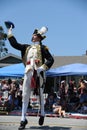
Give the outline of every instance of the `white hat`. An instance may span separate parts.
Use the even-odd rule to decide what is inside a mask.
[[[35,29],[33,34],[35,34],[39,35],[42,39],[42,40],[47,37],[43,35],[48,31],[48,28],[46,27],[42,27],[40,30],[36,29]]]

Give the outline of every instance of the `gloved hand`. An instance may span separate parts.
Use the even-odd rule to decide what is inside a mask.
[[[8,30],[8,36],[12,34],[12,24],[11,26]]]
[[[38,77],[41,71],[45,71],[45,68],[42,66],[41,66],[37,69],[37,73]]]

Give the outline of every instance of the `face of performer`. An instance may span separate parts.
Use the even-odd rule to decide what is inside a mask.
[[[32,42],[37,42],[41,41],[41,37],[36,34],[33,34],[32,38]]]

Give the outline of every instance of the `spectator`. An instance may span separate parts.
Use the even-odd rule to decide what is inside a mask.
[[[66,81],[64,79],[63,82],[62,80],[58,91],[58,95],[60,98],[62,106],[66,111],[67,107],[67,105],[66,107],[67,103],[67,90],[68,92],[67,88],[68,88],[66,84]]]
[[[9,103],[11,107],[10,107],[12,111],[15,107],[16,105],[17,107],[18,102],[17,95],[17,91],[16,80],[13,80],[11,85],[10,88],[11,86],[9,93]]]
[[[65,81],[61,81],[61,85],[59,86],[58,95],[59,97],[60,95],[61,100],[64,100],[65,98],[65,88],[66,86]]]
[[[73,97],[74,95],[75,97],[74,92],[74,88],[76,88],[76,85],[74,80],[72,80],[69,82],[68,95],[68,96],[70,103]]]
[[[53,109],[53,113],[60,115],[59,116],[59,117],[63,116],[61,117],[65,117],[65,110],[62,109],[62,106],[60,100],[58,99],[55,103],[54,102],[52,107]]]
[[[80,79],[79,82],[79,84],[78,91],[80,95],[83,94],[83,91],[86,87],[86,83],[84,79]]]
[[[2,80],[1,85],[2,86],[1,91],[8,91],[9,90],[8,83],[6,80]]]
[[[80,97],[80,103],[82,103],[87,102],[87,89],[83,89],[83,92]]]
[[[76,108],[74,109],[77,111],[81,109],[83,107],[81,106],[85,106],[83,105],[87,103],[87,89],[83,89],[83,92],[80,97],[80,101]]]
[[[53,104],[56,100],[55,94],[54,93],[50,93],[52,94],[49,94],[46,100],[45,106],[45,110],[50,111],[52,111],[52,108]]]

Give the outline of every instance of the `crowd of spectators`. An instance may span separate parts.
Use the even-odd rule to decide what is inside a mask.
[[[52,89],[52,92],[48,93],[48,95],[45,101],[45,110],[51,112],[60,114],[58,115],[61,116],[65,116],[65,112],[76,112],[87,113],[87,81],[83,79],[79,79],[78,85],[77,86],[74,80],[69,81],[67,84],[65,80],[61,81],[59,86],[58,87],[58,91],[56,92],[55,93]],[[19,80],[13,80],[10,79],[6,80],[1,80],[0,85],[0,107],[3,103],[6,107],[7,105],[8,110],[11,111],[15,109],[21,109],[22,105],[22,89],[23,79]]]
[[[8,110],[11,111],[15,109],[21,109],[22,105],[22,86],[23,80],[20,80],[20,82],[16,80],[13,80],[9,79],[7,80],[2,80],[0,84],[0,93],[1,91],[0,103],[1,107],[2,105],[6,107],[7,107]]]
[[[51,111],[55,112],[53,113],[58,113],[60,116],[62,112],[63,117],[64,115],[65,117],[65,112],[75,112],[86,113],[87,115],[87,81],[83,79],[79,79],[77,86],[74,80],[69,80],[71,81],[67,84],[65,80],[61,81],[60,85],[58,86],[58,90],[55,94],[52,90],[52,93],[50,93],[49,92],[48,97],[45,104],[45,109]],[[54,107],[54,103],[55,105],[55,107]],[[53,109],[55,108],[56,108],[57,109]]]

